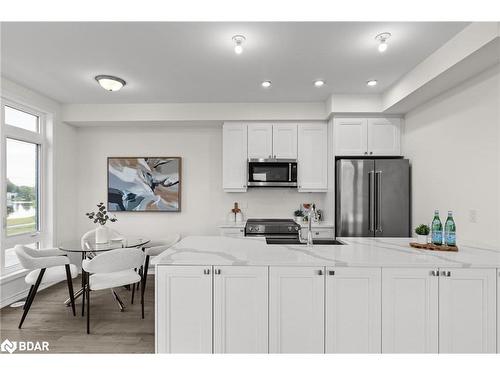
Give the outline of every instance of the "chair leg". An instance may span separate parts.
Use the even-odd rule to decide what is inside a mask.
[[[42,269],[41,269],[35,284],[31,293],[31,296],[26,305],[20,322],[18,328],[22,328],[23,323],[28,313],[42,280],[44,274],[46,269],[44,268]]]
[[[70,266],[71,265],[67,264],[65,266],[67,282],[69,294],[71,302],[72,312],[73,312],[73,316],[76,316],[75,306],[74,293],[73,288],[72,277],[71,273]]]
[[[82,270],[82,286],[83,290],[82,295],[82,311],[81,316],[84,316],[85,310],[86,289],[86,272]]]
[[[27,305],[29,300],[31,299],[31,295],[34,288],[34,285],[31,285],[30,289],[23,306],[23,310],[25,309]]]
[[[144,266],[143,271],[143,276],[141,282],[141,295],[142,315],[142,319],[144,319],[144,296],[146,283],[148,271],[149,264],[149,260],[150,256],[148,254],[146,257]]]
[[[135,288],[136,290],[136,284],[134,283],[135,284],[131,284],[132,289],[131,304],[132,306],[134,302]]]
[[[87,334],[90,334],[90,288],[88,285],[86,289],[87,299]]]

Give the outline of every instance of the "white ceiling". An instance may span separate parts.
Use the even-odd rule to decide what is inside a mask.
[[[399,23],[383,22],[225,23],[156,23],[152,22],[98,23],[80,22],[46,23],[1,23],[1,74],[5,77],[42,93],[62,103],[225,102],[274,102],[323,101],[331,94],[365,94],[382,92],[467,25],[453,22]],[[109,74],[119,76],[127,81],[127,86],[119,92],[109,93],[100,88],[94,80],[94,75]],[[376,34],[386,31],[393,33],[386,53],[382,54],[377,51]],[[247,38],[242,56],[234,54],[231,36],[242,33]],[[323,78],[328,84],[321,88],[314,88],[312,81]],[[377,79],[380,84],[374,88],[367,88],[366,81],[370,79]],[[263,89],[259,83],[264,80],[272,80],[272,89]]]

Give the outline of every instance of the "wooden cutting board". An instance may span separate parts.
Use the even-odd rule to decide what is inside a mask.
[[[439,245],[429,244],[423,244],[412,242],[409,245],[412,247],[422,249],[436,251],[458,252],[458,247],[454,246]]]

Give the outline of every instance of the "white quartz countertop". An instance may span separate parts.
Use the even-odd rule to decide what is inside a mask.
[[[241,222],[220,222],[216,225],[220,228],[240,228],[245,227],[246,223],[246,220],[245,220]],[[333,222],[323,221],[319,221],[321,222],[313,222],[312,225],[313,228],[333,228],[334,226]],[[307,222],[302,222],[300,223],[301,227],[305,227],[309,226]]]
[[[414,249],[409,246],[410,238],[339,238],[347,245],[315,245],[311,247],[304,245],[267,245],[264,238],[236,238],[217,236],[188,236],[160,255],[153,259],[153,264],[162,265],[246,265],[289,266],[390,267],[437,267],[460,268],[476,267],[481,268],[493,268],[500,267],[500,250],[460,246],[458,253]]]

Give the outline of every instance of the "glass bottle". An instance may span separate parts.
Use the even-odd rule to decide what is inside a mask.
[[[445,223],[445,242],[447,246],[456,246],[456,226],[453,218],[452,211],[448,211],[448,215],[447,219]]]
[[[442,245],[443,243],[443,228],[442,223],[439,216],[439,211],[435,210],[434,216],[431,229],[432,229],[432,243],[436,245]]]

